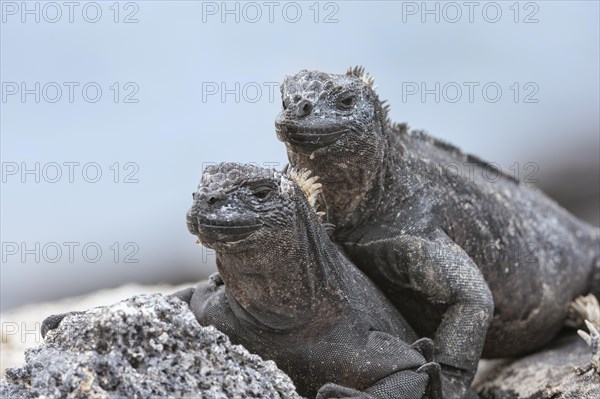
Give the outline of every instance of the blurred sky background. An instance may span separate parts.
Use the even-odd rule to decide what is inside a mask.
[[[599,2],[593,1],[477,2],[472,11],[462,3],[427,2],[426,7],[434,13],[423,13],[424,3],[383,1],[240,3],[180,1],[75,2],[70,23],[69,8],[60,2],[3,2],[0,34],[2,97],[0,118],[2,171],[1,204],[2,263],[0,267],[1,309],[127,283],[198,281],[214,270],[214,256],[197,246],[186,228],[185,217],[202,170],[206,163],[232,161],[285,165],[285,146],[275,138],[273,122],[281,106],[277,84],[286,75],[305,68],[342,73],[350,66],[362,63],[375,78],[379,97],[390,100],[392,119],[427,131],[499,165],[505,171],[538,180],[540,186],[592,223],[598,224],[599,92]],[[438,81],[440,98],[409,93],[423,84],[433,90]],[[34,173],[23,175],[22,166],[33,170],[39,162],[39,184]],[[22,83],[34,92],[21,98]],[[472,102],[465,82],[475,86]],[[62,97],[56,101],[56,85],[62,88]],[[70,183],[68,165],[73,165],[74,175]],[[231,92],[221,98],[222,85]],[[41,83],[36,103],[35,83]],[[102,95],[95,101],[97,87],[101,87]],[[503,93],[494,103],[498,86]],[[22,13],[24,4],[34,13]],[[74,88],[71,103],[68,85]],[[56,180],[57,163],[62,175]]]

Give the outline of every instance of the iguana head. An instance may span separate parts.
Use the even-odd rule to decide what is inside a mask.
[[[342,151],[348,147],[348,142],[360,141],[372,146],[381,132],[383,120],[379,120],[378,116],[385,112],[372,88],[373,80],[362,68],[355,68],[342,75],[303,70],[293,76],[286,76],[281,87],[283,109],[278,116],[275,123],[278,138],[285,143],[291,151],[313,154],[313,158],[325,153],[325,148],[330,152]]]
[[[275,124],[278,138],[286,144],[289,160],[294,167],[309,169],[321,177],[326,190],[323,197],[327,205],[339,212],[339,217],[334,216],[331,220],[338,225],[345,223],[342,216],[360,212],[359,200],[364,199],[378,177],[387,147],[387,141],[383,133],[387,123],[387,108],[379,99],[373,88],[373,79],[360,67],[351,69],[345,74],[331,74],[315,71],[304,70],[294,75],[286,77],[281,87],[283,109],[277,117]]]
[[[291,170],[285,173],[252,165],[243,165],[235,163],[222,163],[217,165],[206,167],[197,191],[193,195],[193,204],[187,215],[187,221],[190,232],[198,237],[201,243],[218,251],[235,252],[259,248],[286,240],[298,235],[297,227],[299,223],[309,223],[312,218],[316,220],[316,216],[298,223],[299,211],[315,213],[312,207],[319,192],[320,184],[315,183],[316,178],[309,178],[307,174]]]

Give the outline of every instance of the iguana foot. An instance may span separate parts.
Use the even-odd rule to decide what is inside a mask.
[[[575,299],[571,304],[569,311],[569,318],[567,322],[570,326],[577,327],[586,325],[588,332],[581,329],[577,331],[578,335],[591,347],[592,354],[590,367],[594,369],[600,374],[600,334],[598,330],[600,329],[600,305],[596,297],[592,293],[585,296],[581,296]],[[581,371],[585,372],[589,371],[589,368]]]
[[[322,386],[317,393],[316,398],[317,399],[375,399],[375,397],[367,393],[363,392],[336,384],[332,383],[329,383]]]
[[[43,320],[41,327],[41,332],[42,338],[46,338],[45,337],[49,331],[56,329],[64,318],[69,315],[80,314],[85,312],[79,311],[73,311],[75,312],[70,312],[59,314],[49,316]]]
[[[195,287],[184,289],[176,292],[170,295],[171,297],[175,297],[183,301],[189,305],[191,304],[191,300],[193,295],[198,291],[198,295],[203,292],[210,293],[214,292],[219,286],[224,285],[224,283],[219,273],[215,272],[210,275],[209,276],[206,283],[202,283]]]
[[[591,361],[591,365],[600,375],[600,334],[597,328],[589,321],[585,319],[585,323],[588,329],[589,333],[582,330],[577,331],[578,335],[591,347],[592,356]]]

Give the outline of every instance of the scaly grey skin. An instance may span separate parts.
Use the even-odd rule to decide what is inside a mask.
[[[255,166],[225,163],[206,168],[187,218],[189,231],[204,245],[215,250],[219,274],[211,276],[209,283],[175,294],[187,301],[201,325],[213,325],[230,337],[232,341],[265,358],[274,360],[278,367],[290,375],[301,395],[322,398],[419,398],[424,397],[441,398],[441,383],[438,364],[431,361],[433,351],[431,339],[422,339],[409,346],[417,337],[398,312],[363,274],[343,256],[332,242],[310,203],[316,194],[314,180],[303,178],[293,171],[284,174]],[[297,182],[313,193],[309,199]]]
[[[445,398],[461,398],[472,380],[480,356],[491,357],[520,355],[542,347],[561,329],[571,300],[578,295],[600,289],[600,255],[599,230],[575,218],[538,190],[520,183],[477,158],[420,131],[409,131],[406,125],[391,123],[387,116],[388,110],[372,88],[373,80],[359,67],[340,75],[304,70],[295,75],[286,77],[281,87],[283,108],[275,123],[278,138],[285,143],[291,166],[306,168],[320,176],[324,191],[318,201],[326,212],[328,221],[336,226],[332,239],[342,245],[350,259],[376,282],[420,335],[434,338],[437,359],[442,367]],[[458,165],[464,172],[455,174]]]

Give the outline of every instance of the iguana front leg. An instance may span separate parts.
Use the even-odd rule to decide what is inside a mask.
[[[183,301],[189,305],[191,305],[191,301],[193,296],[203,295],[205,293],[211,293],[215,291],[217,287],[224,284],[220,275],[217,271],[208,276],[207,282],[200,283],[197,287],[193,287],[181,290],[174,293],[169,296],[178,298]]]
[[[394,284],[399,291],[408,289],[418,294],[422,301],[437,306],[445,306],[445,312],[434,336],[435,352],[435,360],[442,368],[444,399],[461,398],[468,394],[468,389],[475,373],[485,340],[486,333],[492,319],[494,306],[491,292],[479,269],[466,253],[443,232],[439,232],[430,238],[402,235],[386,239],[360,243],[349,250],[380,255],[370,261],[366,260],[364,264],[376,267],[377,271],[367,270],[367,274],[385,274],[384,279]],[[365,252],[359,247],[367,247]]]
[[[385,365],[391,362],[401,369],[384,377],[362,391],[332,383],[325,384],[319,389],[316,399],[394,399],[398,398],[409,399],[442,399],[442,385],[440,375],[440,365],[433,361],[434,351],[432,339],[422,338],[409,346],[398,338],[379,331],[372,331],[369,337],[367,345],[364,350],[367,354],[367,358],[363,360],[373,364],[373,369],[368,372],[377,373],[376,364]],[[380,353],[382,347],[396,348],[388,352]],[[423,363],[415,363],[419,357]]]

